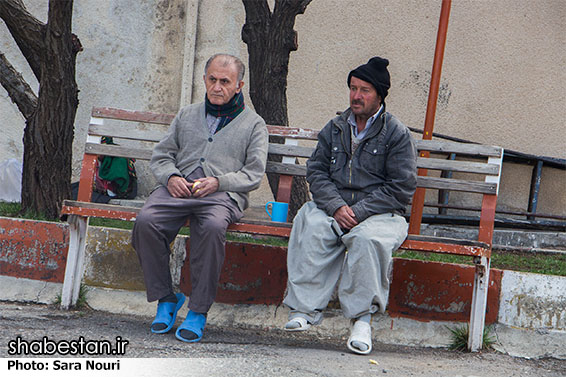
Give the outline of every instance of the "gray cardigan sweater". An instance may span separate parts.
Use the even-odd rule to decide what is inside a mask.
[[[247,107],[232,122],[210,137],[206,120],[205,107],[204,102],[183,107],[178,113],[171,124],[165,137],[154,148],[150,163],[150,167],[159,184],[166,186],[171,174],[186,177],[199,166],[203,168],[206,176],[215,177],[220,181],[218,191],[225,191],[235,200],[242,211],[248,207],[248,192],[258,188],[265,172],[268,146],[268,133],[264,120],[258,115]]]

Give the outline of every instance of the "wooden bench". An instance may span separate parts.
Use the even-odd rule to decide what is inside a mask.
[[[476,268],[470,323],[470,349],[477,350],[481,348],[483,329],[485,319],[490,253],[495,214],[495,206],[501,169],[503,150],[497,147],[441,141],[417,140],[417,147],[421,154],[417,163],[419,168],[418,189],[413,201],[408,238],[400,248],[422,251],[473,256]],[[67,215],[70,226],[70,239],[61,305],[65,309],[76,303],[82,277],[86,238],[89,217],[96,217],[134,221],[140,208],[135,206],[91,203],[96,158],[100,155],[134,158],[140,160],[150,160],[153,145],[163,137],[174,115],[132,111],[110,108],[93,108],[82,165],[77,201],[65,200],[62,209],[62,214]],[[476,193],[483,196],[478,241],[443,238],[420,235],[420,226],[423,210],[421,198],[425,189]],[[269,135],[285,137],[285,144],[269,143],[269,154],[282,156],[282,163],[268,161],[266,172],[280,174],[276,201],[289,202],[293,176],[305,177],[306,173],[305,159],[311,156],[318,133],[316,130],[276,126],[268,126]],[[228,227],[230,232],[289,237],[292,223],[281,223],[255,219],[246,213],[240,221]],[[111,136],[118,145],[100,144],[100,136]],[[426,176],[426,169],[444,173],[433,176]],[[474,176],[453,178],[447,172]],[[311,146],[298,145],[300,140],[311,141]],[[108,124],[110,120],[120,121],[120,125]],[[433,157],[427,157],[432,151]]]

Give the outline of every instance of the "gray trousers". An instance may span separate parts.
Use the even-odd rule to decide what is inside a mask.
[[[169,264],[171,251],[170,245],[186,221],[190,219],[190,266],[192,291],[190,295],[189,308],[197,312],[206,313],[214,301],[225,254],[225,238],[228,225],[238,220],[243,215],[235,202],[224,192],[217,192],[203,198],[173,198],[165,187],[160,187],[151,194],[137,217],[132,234],[132,244],[138,255],[143,272],[148,302],[155,301],[173,292],[172,281]]]
[[[390,213],[371,216],[344,234],[333,217],[329,216],[311,201],[306,203],[300,210],[294,220],[289,242],[287,259],[288,273],[288,288],[283,303],[291,308],[290,318],[299,313],[304,314],[311,323],[316,324],[322,320],[321,310],[325,309],[337,285],[340,304],[346,318],[356,318],[365,314],[385,311],[388,299],[392,261],[392,254],[402,243],[407,235],[408,226],[404,217]]]

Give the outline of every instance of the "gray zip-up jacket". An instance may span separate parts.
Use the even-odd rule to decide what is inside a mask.
[[[149,166],[160,185],[166,186],[171,174],[186,177],[194,170],[200,166],[208,177],[216,177],[219,182],[218,191],[226,191],[231,198],[235,200],[242,211],[248,207],[248,192],[258,188],[265,172],[268,146],[268,133],[264,120],[247,106],[232,122],[210,137],[206,119],[205,107],[204,103],[192,104],[181,109],[173,120],[165,137],[154,148]]]
[[[319,134],[317,147],[307,162],[307,178],[313,198],[318,207],[331,216],[342,206],[349,205],[355,213],[357,221],[360,222],[372,215],[387,213],[403,214],[416,188],[417,176],[416,159],[417,153],[415,144],[407,127],[389,113],[385,112],[375,120],[373,125],[352,156],[351,149],[351,129],[347,121],[352,109],[347,110],[327,123]]]

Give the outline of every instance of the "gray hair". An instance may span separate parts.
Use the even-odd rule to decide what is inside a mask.
[[[233,63],[236,67],[238,72],[238,81],[242,81],[245,73],[245,66],[243,62],[237,57],[229,54],[222,53],[218,53],[211,56],[207,61],[205,65],[205,76],[211,63],[217,58],[223,58],[223,61],[219,63],[223,66],[226,66]]]

